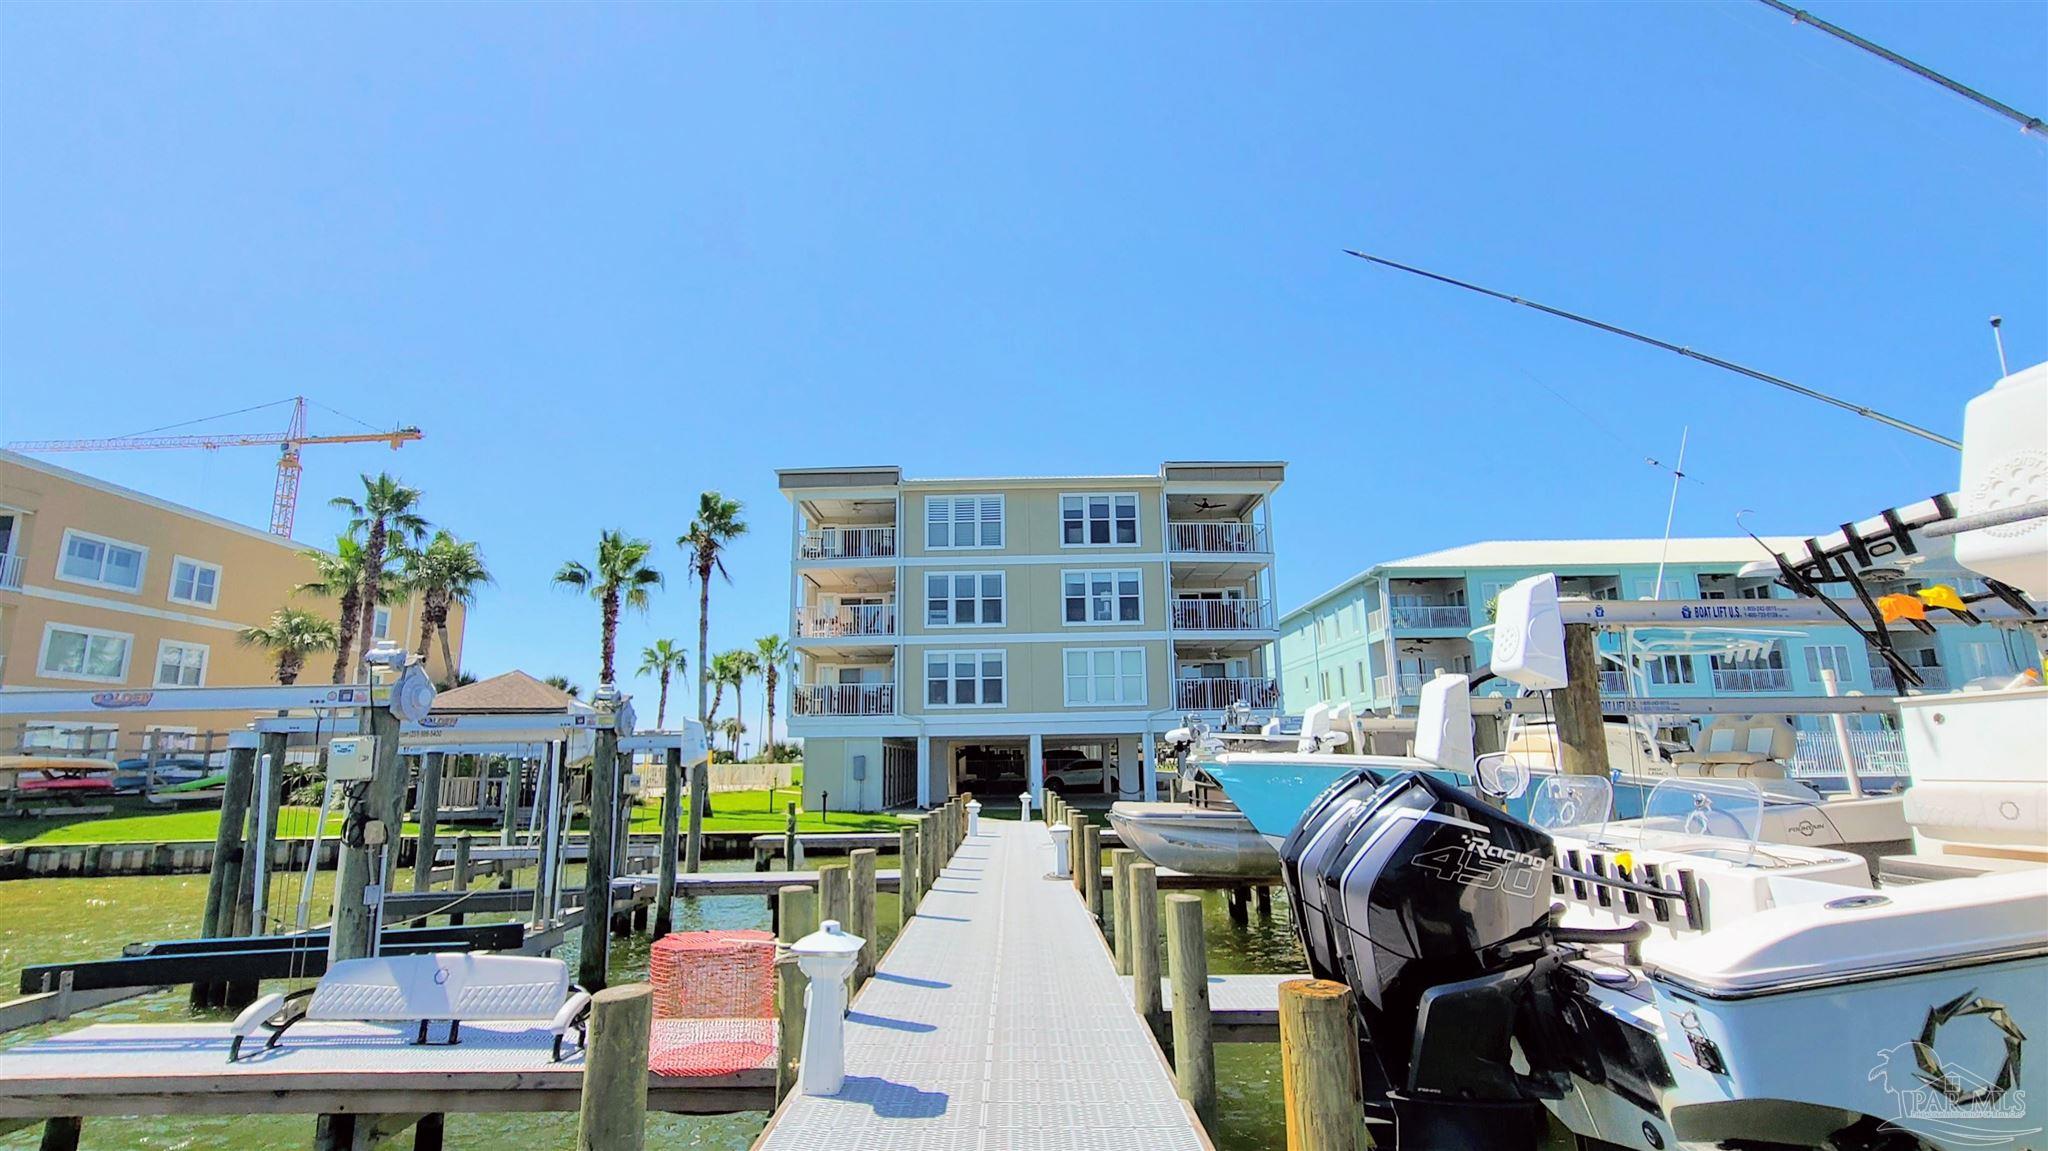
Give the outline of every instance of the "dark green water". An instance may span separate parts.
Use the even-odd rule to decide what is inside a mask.
[[[13,881],[0,885],[0,983],[10,995],[25,965],[67,958],[115,956],[130,941],[190,937],[196,933],[205,895],[205,876]],[[140,1148],[186,1151],[282,1151],[310,1146],[312,1116],[285,1117],[90,1119],[84,1124],[81,1151],[125,1151]],[[1277,1146],[1282,1140],[1277,1047],[1270,1045],[1218,1046],[1219,1113],[1210,1133],[1220,1151],[1250,1151]],[[1246,927],[1231,924],[1220,893],[1204,896],[1212,973],[1292,972],[1305,969],[1285,912],[1285,899],[1276,897],[1271,921],[1254,914]],[[445,1145],[453,1151],[503,1151],[508,1147],[539,1149],[574,1145],[575,1114],[448,1115]],[[649,1146],[703,1151],[746,1151],[766,1120],[764,1112],[711,1117],[649,1116]],[[91,1022],[165,1022],[192,1018],[183,988],[108,1005],[64,1023],[0,1035],[2,1046]],[[722,897],[680,901],[677,929],[768,927],[765,901],[758,897]],[[646,978],[649,941],[637,936],[613,941],[610,966],[614,982]],[[894,895],[879,896],[880,945],[886,949],[898,929],[899,907]],[[0,1137],[0,1151],[30,1151],[38,1145],[40,1126]],[[708,861],[706,870],[741,871],[752,868],[748,861]],[[313,907],[326,905],[330,873],[319,876]],[[296,902],[296,877],[287,895],[280,884],[273,902]],[[574,966],[578,952],[573,942],[555,953]],[[894,857],[883,857],[880,867],[895,867]],[[514,881],[523,887],[533,878],[527,873]]]

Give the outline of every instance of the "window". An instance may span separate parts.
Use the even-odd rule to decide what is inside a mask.
[[[1805,660],[1807,676],[1812,681],[1819,682],[1821,670],[1830,670],[1836,674],[1838,681],[1846,682],[1852,673],[1847,646],[1838,645],[1816,645],[1805,648]]]
[[[1000,651],[932,651],[926,653],[927,704],[934,707],[1002,706],[1005,702],[1005,654]]]
[[[63,542],[63,553],[58,573],[59,577],[71,582],[86,583],[129,592],[140,591],[147,551],[142,547],[67,529]]]
[[[1349,694],[1346,677],[1346,670],[1340,666],[1337,670],[1338,680],[1338,696],[1343,697]]]
[[[1142,598],[1140,572],[1136,570],[1063,571],[1064,623],[1142,623]]]
[[[926,624],[931,627],[998,626],[1004,624],[1004,575],[1000,573],[929,573],[926,578]]]
[[[1650,657],[1635,657],[1637,668],[1644,671],[1650,684],[1667,685],[1690,684],[1695,682],[1694,662],[1690,657],[1678,655],[1666,655]]]
[[[169,597],[171,601],[209,608],[217,606],[219,580],[221,567],[178,555],[174,560]]]
[[[1146,698],[1144,650],[1133,649],[1066,649],[1063,654],[1066,704],[1070,706],[1115,705],[1143,705]]]
[[[1766,644],[1756,645],[1724,655],[1716,654],[1710,656],[1710,662],[1716,670],[1780,669],[1784,667],[1783,653],[1776,641]]]
[[[387,607],[378,606],[374,609],[373,618],[372,635],[374,639],[391,639],[391,610]]]
[[[1000,548],[1004,543],[1004,498],[999,495],[926,497],[927,527],[926,547],[931,549]]]
[[[1134,546],[1138,544],[1137,511],[1138,501],[1136,495],[1062,495],[1061,500],[1063,546]]]
[[[118,683],[126,679],[132,635],[63,624],[48,624],[45,628],[39,667],[44,676]]]
[[[166,640],[160,642],[155,685],[164,687],[203,686],[208,652],[206,645]]]
[[[1328,701],[1331,697],[1331,686],[1329,673],[1326,671],[1319,673],[1321,691],[1320,692],[1323,701]]]

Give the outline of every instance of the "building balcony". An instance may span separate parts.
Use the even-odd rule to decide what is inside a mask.
[[[897,555],[896,530],[894,526],[881,527],[831,527],[803,532],[799,547],[799,558],[806,561],[892,559]]]
[[[1602,670],[1600,674],[1601,693],[1606,695],[1627,696],[1630,691],[1627,672],[1616,670]]]
[[[1172,603],[1172,627],[1184,631],[1268,631],[1276,629],[1272,605],[1270,600],[1177,598]]]
[[[1403,629],[1466,629],[1470,627],[1470,609],[1464,605],[1440,604],[1405,605],[1396,604],[1391,607],[1390,616],[1393,627]]]
[[[895,714],[895,689],[893,684],[853,684],[830,685],[792,684],[792,710],[794,715],[805,717],[886,716]]]
[[[1924,692],[1939,692],[1950,690],[1950,682],[1946,668],[1917,666],[1913,669],[1921,676],[1923,683],[1913,690]],[[1874,657],[1872,661],[1871,674],[1874,690],[1885,693],[1900,694],[1900,689],[1897,678],[1891,668],[1881,662],[1881,657]]]
[[[1717,692],[1736,693],[1753,693],[1787,691],[1791,688],[1790,677],[1787,670],[1780,668],[1717,668],[1712,670],[1713,687]]]
[[[1425,682],[1428,677],[1413,673],[1404,673],[1396,675],[1380,675],[1373,678],[1375,699],[1392,700],[1418,697]]]
[[[1250,555],[1267,553],[1270,549],[1265,528],[1253,523],[1230,521],[1205,522],[1193,521],[1171,521],[1168,525],[1169,551],[1180,554],[1209,555]]]
[[[829,612],[798,611],[794,623],[795,637],[802,639],[825,639],[894,637],[898,627],[895,604],[876,605],[843,605]]]
[[[25,559],[21,554],[0,554],[0,589],[18,590],[22,587]]]
[[[1175,707],[1184,711],[1218,711],[1239,703],[1258,710],[1274,709],[1280,705],[1279,683],[1271,677],[1240,677],[1236,678],[1188,678],[1175,680]]]

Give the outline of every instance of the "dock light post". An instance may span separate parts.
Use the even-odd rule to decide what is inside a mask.
[[[1031,791],[1027,790],[1019,794],[1021,813],[1021,821],[1027,823],[1032,820],[1033,796]]]
[[[969,838],[977,837],[979,833],[978,823],[982,805],[979,801],[970,799],[965,805],[968,820],[967,833]]]
[[[847,1007],[846,986],[865,940],[844,932],[838,920],[826,920],[820,930],[795,941],[789,949],[809,983],[798,1087],[804,1095],[831,1096],[840,1093],[845,1075],[844,1044],[844,1018]]]
[[[1055,877],[1066,878],[1070,876],[1069,861],[1069,838],[1072,830],[1069,825],[1062,823],[1049,828],[1054,849]]]

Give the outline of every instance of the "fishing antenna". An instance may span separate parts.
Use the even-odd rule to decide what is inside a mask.
[[[1391,260],[1346,248],[1345,253],[1360,259],[1514,304],[1655,347],[1735,373],[1850,412],[1952,449],[1961,450],[1960,442],[1920,426],[1875,410],[1728,360],[1582,315]]]
[[[1779,0],[1759,0],[1765,5],[1792,17],[1795,23],[1807,24],[1932,82],[2019,124],[2023,132],[2042,134],[2048,127],[2041,118],[2029,115],[1831,23]]]
[[[1994,315],[1989,318],[1989,323],[1993,336],[1999,362],[2001,378],[2010,375],[2007,363],[2002,337],[2002,316]]]

